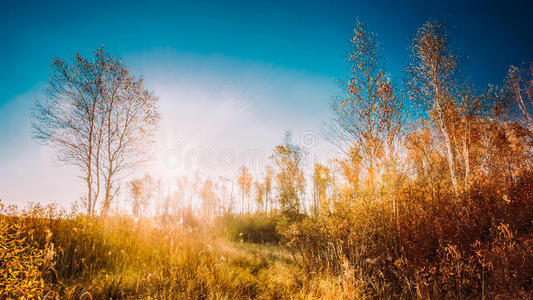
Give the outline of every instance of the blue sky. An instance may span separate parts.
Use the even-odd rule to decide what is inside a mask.
[[[345,66],[346,48],[356,16],[378,35],[378,40],[383,46],[389,72],[394,79],[400,80],[407,57],[410,38],[428,18],[444,18],[449,23],[454,45],[468,58],[466,68],[473,81],[481,88],[490,83],[500,83],[509,65],[533,59],[533,6],[530,1],[440,1],[198,1],[189,2],[127,1],[22,1],[2,0],[0,4],[0,165],[0,198],[7,202],[46,201],[68,203],[76,199],[83,190],[74,170],[55,162],[52,154],[30,139],[29,110],[34,99],[40,96],[47,80],[51,59],[56,56],[71,57],[77,50],[88,55],[102,44],[115,55],[121,57],[134,72],[145,77],[147,86],[155,91],[161,98],[162,121],[157,144],[159,151],[165,152],[181,143],[191,148],[210,147],[218,149],[261,149],[266,153],[279,141],[284,129],[293,129],[297,136],[307,131],[318,132],[322,122],[328,119],[328,99],[337,91],[333,79],[342,76]]]

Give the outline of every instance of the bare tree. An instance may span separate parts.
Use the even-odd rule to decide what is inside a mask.
[[[120,174],[142,161],[147,153],[159,119],[157,107],[158,98],[144,88],[143,79],[138,79],[126,68],[121,60],[107,53],[102,45],[92,57],[86,58],[77,53],[74,58],[69,61],[56,57],[52,63],[52,73],[48,87],[45,91],[45,97],[36,103],[33,112],[33,134],[36,139],[56,150],[59,160],[78,167],[87,186],[86,207],[88,214],[96,214],[96,206],[103,189],[102,213],[105,214],[118,191],[117,181]]]

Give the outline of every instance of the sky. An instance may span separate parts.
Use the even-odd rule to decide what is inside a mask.
[[[87,56],[102,44],[114,55],[120,57],[134,73],[145,78],[146,86],[160,96],[161,122],[151,168],[167,177],[188,171],[190,161],[208,171],[232,173],[240,163],[251,161],[260,170],[274,145],[281,142],[284,130],[292,130],[294,140],[315,153],[334,151],[320,136],[322,124],[329,119],[328,101],[337,91],[335,80],[345,74],[347,46],[357,17],[373,31],[382,47],[388,72],[395,81],[401,82],[411,39],[417,28],[430,18],[444,19],[450,27],[453,45],[466,57],[466,72],[479,88],[501,83],[509,66],[533,59],[533,3],[529,1],[247,1],[23,1],[1,0],[0,8],[0,200],[21,205],[28,202],[56,202],[65,206],[77,200],[85,189],[76,169],[56,161],[54,153],[31,138],[30,110],[36,98],[41,97],[50,73],[50,63],[54,57],[71,57],[78,51]],[[140,175],[146,170],[136,170],[134,175]]]

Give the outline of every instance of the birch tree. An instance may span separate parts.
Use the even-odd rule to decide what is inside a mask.
[[[150,91],[146,89],[142,78],[136,78],[125,66],[121,60],[109,54],[102,45],[91,57],[85,57],[78,53],[71,59],[54,58],[51,65],[52,72],[44,97],[36,102],[33,112],[33,135],[37,140],[54,149],[59,159],[67,164],[76,166],[80,171],[80,177],[86,182],[87,192],[84,197],[87,214],[95,214],[99,203],[104,215],[118,192],[120,175],[146,158],[159,118],[157,106],[158,98]]]
[[[430,118],[439,130],[443,137],[451,182],[455,192],[457,195],[457,182],[454,145],[452,138],[453,120],[457,113],[457,106],[458,78],[460,71],[457,55],[450,48],[449,36],[444,23],[432,20],[424,24],[417,32],[413,40],[411,48],[411,62],[407,69],[409,79],[407,83],[411,96],[422,109],[428,112]]]
[[[357,20],[348,56],[349,72],[345,79],[340,81],[341,94],[333,98],[330,104],[333,112],[332,130],[329,138],[336,144],[340,146],[348,157],[353,150],[361,155],[367,171],[370,184],[374,183],[379,160],[383,157],[385,151],[392,155],[394,142],[400,131],[403,105],[388,75],[385,71],[383,61],[379,51],[379,46],[373,33],[367,30],[365,25]]]

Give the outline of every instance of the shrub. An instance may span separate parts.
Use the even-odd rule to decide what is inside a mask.
[[[5,299],[18,299],[35,298],[39,297],[47,292],[54,294],[45,283],[44,278],[45,274],[53,267],[53,261],[55,253],[53,244],[47,244],[44,249],[39,249],[32,241],[31,232],[26,231],[21,221],[14,218],[0,215],[0,298]]]
[[[257,243],[279,243],[279,236],[276,230],[276,225],[280,219],[275,216],[267,216],[267,215],[258,213],[258,214],[235,215],[227,214],[219,218],[215,223],[219,231],[220,231],[229,239],[233,241],[239,241]]]

